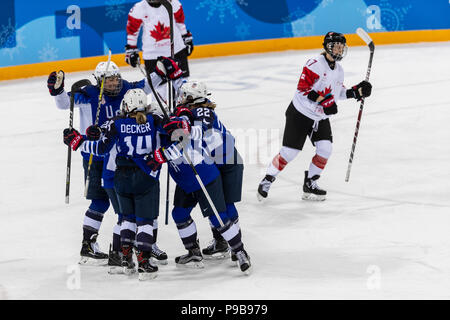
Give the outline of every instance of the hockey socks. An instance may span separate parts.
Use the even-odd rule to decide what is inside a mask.
[[[297,156],[300,151],[300,150],[295,149],[283,146],[280,150],[280,152],[274,157],[267,170],[267,175],[269,175],[275,177],[285,168],[287,164],[293,160]]]
[[[92,200],[91,204],[85,214],[83,225],[83,241],[89,241],[94,235],[98,234],[103,218],[104,214],[109,208],[109,200]]]
[[[114,226],[113,231],[113,232],[112,251],[117,252],[121,251],[120,250],[121,244],[120,235],[121,229],[122,217],[120,214],[119,217],[117,224]]]
[[[188,250],[192,249],[193,247],[197,246],[197,230],[195,222],[190,218],[186,221],[181,223],[177,223],[176,225],[178,230],[179,235],[183,243],[184,247]]]
[[[123,220],[121,224],[120,237],[121,245],[123,246],[124,245],[133,246],[136,238],[136,231],[137,227],[135,219],[135,216],[131,215],[127,216],[124,216]]]
[[[136,221],[137,228],[136,241],[136,245],[138,250],[140,251],[144,251],[151,252],[152,250],[152,246],[154,242],[153,233],[153,220],[148,220],[137,218]]]

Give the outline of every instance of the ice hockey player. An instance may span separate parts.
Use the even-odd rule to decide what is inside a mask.
[[[121,233],[122,264],[125,273],[129,274],[134,272],[133,252],[134,240],[136,240],[136,254],[138,262],[139,280],[154,279],[159,268],[153,263],[152,257],[153,237],[153,224],[159,213],[159,170],[150,171],[144,160],[146,154],[158,148],[157,137],[157,125],[162,132],[160,118],[154,118],[146,115],[147,101],[146,93],[141,89],[129,89],[125,95],[121,104],[122,115],[110,121],[102,139],[97,141],[89,141],[77,131],[68,129],[72,133],[71,138],[65,141],[75,149],[77,144],[83,144],[97,155],[108,154],[117,143],[116,169],[114,179],[114,187],[116,191],[123,216],[123,223],[136,224],[137,228],[134,234],[132,228],[122,228]]]
[[[146,69],[149,74],[155,70],[157,59],[160,56],[171,57],[170,34],[170,22],[168,13],[165,7],[161,5],[161,0],[142,0],[134,5],[129,13],[126,30],[127,34],[126,55],[125,59],[126,63],[134,67],[139,63],[139,50],[137,46],[138,37],[140,28],[143,27],[142,43],[143,57]],[[189,77],[188,55],[190,56],[194,47],[192,34],[186,29],[184,12],[180,0],[172,0],[171,2],[173,9],[174,27],[173,31],[175,60],[179,61],[180,67],[183,71],[183,77]]]
[[[214,162],[210,157],[209,153],[204,150],[205,146],[202,141],[198,143],[190,138],[191,128],[190,121],[183,117],[171,117],[164,127],[171,139],[168,144],[148,155],[148,165],[154,170],[159,170],[163,163],[168,163],[169,174],[177,184],[174,199],[174,207],[172,211],[172,216],[177,226],[182,242],[189,253],[175,258],[176,265],[192,265],[203,268],[203,258],[199,245],[196,226],[191,216],[192,209],[198,202],[204,217],[208,217],[211,225],[227,242],[235,256],[242,272],[249,274],[251,265],[250,259],[243,245],[241,232],[237,222],[237,211],[234,212],[226,205],[221,175],[219,170]],[[191,159],[200,179],[204,185],[219,216],[216,216],[192,169],[186,159],[186,154]],[[184,136],[187,140],[182,144],[173,136]],[[222,227],[219,218],[224,223]]]
[[[213,160],[219,170],[221,178],[227,213],[233,223],[240,229],[238,212],[234,203],[241,201],[243,173],[244,166],[243,161],[235,146],[235,139],[219,119],[215,111],[216,104],[209,100],[211,94],[204,83],[196,81],[188,81],[182,85],[180,92],[179,104],[176,110],[176,115],[180,117],[184,117],[189,120],[192,127],[192,131],[191,136],[193,140],[201,140],[203,144],[203,148]],[[217,230],[216,228],[212,227],[213,239],[209,245],[201,251],[205,258],[223,258],[229,255],[228,243]],[[236,255],[232,252],[232,260],[237,261]]]
[[[172,216],[175,222],[181,239],[188,253],[175,258],[176,266],[183,266],[203,268],[203,258],[198,241],[196,224],[191,216],[192,209],[198,203],[204,217],[208,217],[210,223],[223,237],[236,255],[241,270],[248,275],[251,264],[242,242],[241,233],[237,225],[232,222],[227,212],[220,173],[216,166],[207,157],[206,153],[191,145],[189,135],[191,128],[187,120],[177,117],[172,117],[163,127],[174,141],[174,135],[184,136],[183,143],[176,141],[149,154],[147,165],[154,170],[159,170],[162,164],[167,162],[170,175],[177,184],[174,199],[174,207],[172,211]],[[219,217],[216,216],[192,169],[186,159],[186,154],[190,158],[209,195],[214,207],[217,211]]]
[[[286,122],[284,131],[282,147],[279,153],[274,157],[267,170],[266,175],[259,185],[257,195],[260,201],[267,197],[271,185],[275,180],[277,175],[296,157],[303,148],[307,135],[315,147],[316,151],[308,170],[304,174],[303,193],[302,200],[325,200],[326,192],[318,186],[317,182],[332,153],[332,134],[329,117],[337,113],[338,109],[335,100],[353,98],[358,101],[371,95],[372,86],[368,81],[362,81],[348,90],[343,86],[344,72],[342,66],[337,62],[343,59],[347,51],[346,37],[342,34],[335,32],[328,32],[324,38],[323,44],[324,52],[318,56],[307,61],[303,68],[298,84],[296,93],[286,112]]]
[[[143,88],[147,94],[152,93],[146,79],[136,82],[128,82],[122,78],[119,69],[115,63],[111,61],[107,71],[107,62],[100,62],[94,71],[95,85],[85,87],[82,93],[75,93],[75,107],[79,108],[80,118],[80,130],[87,133],[87,137],[94,138],[100,135],[99,127],[91,127],[89,132],[87,129],[94,124],[97,110],[102,78],[105,77],[104,90],[99,116],[98,126],[101,126],[120,113],[120,104],[125,93],[132,88]],[[103,157],[94,156],[90,171],[90,182],[86,198],[92,202],[85,214],[83,225],[83,237],[80,263],[97,264],[103,264],[108,259],[108,255],[100,251],[99,247],[96,241],[103,217],[110,204],[108,195],[102,186],[101,181],[104,165]],[[70,106],[70,93],[65,92],[64,87],[65,75],[63,71],[54,71],[48,77],[47,84],[50,94],[55,97],[56,106],[60,109],[67,110]],[[90,149],[81,148],[85,178],[86,179],[90,154]],[[163,81],[157,73],[151,73],[150,78],[155,87]],[[158,61],[169,66],[176,65],[171,59],[160,57]],[[155,254],[160,255],[165,253],[159,249]],[[70,139],[72,137],[68,136],[64,138]]]

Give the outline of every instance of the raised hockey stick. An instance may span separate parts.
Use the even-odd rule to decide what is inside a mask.
[[[69,123],[69,128],[72,129],[73,127],[74,100],[74,97],[75,93],[80,92],[81,88],[85,87],[86,86],[91,85],[91,83],[88,79],[84,79],[76,82],[71,86],[70,106]],[[70,146],[68,146],[67,164],[66,171],[66,183],[65,204],[69,204],[70,185],[71,163],[71,152],[72,150]]]
[[[109,70],[109,66],[111,61],[111,50],[109,50],[107,63],[105,71],[105,73],[102,77],[102,81],[101,83],[99,96],[98,105],[96,113],[95,125],[98,125],[99,118],[102,101],[103,97],[104,87],[105,80],[107,71]],[[90,171],[93,159],[93,154],[91,153],[89,158],[87,174],[86,182],[85,187],[84,196],[87,197],[88,190],[90,182]]]
[[[357,120],[355,132],[349,160],[345,181],[347,182],[349,181],[350,173],[353,161],[354,154],[359,130],[364,104],[365,99],[363,97],[361,100],[360,107]],[[366,31],[361,28],[357,28],[356,32],[361,39],[367,44],[370,50],[370,54],[367,71],[365,80],[368,81],[370,75],[372,64],[375,47],[373,41]]]
[[[225,226],[214,204],[211,199],[209,194],[191,160],[187,153],[188,152],[182,152],[183,155],[187,161],[193,172],[204,194],[207,199],[209,204],[213,211],[221,226],[221,227]],[[147,80],[152,91],[158,104],[162,111],[165,119],[168,120],[170,119],[168,114],[161,101],[152,83],[150,76],[144,72],[138,63],[138,67],[142,73],[146,76]],[[168,217],[166,221],[167,222]]]
[[[170,26],[170,47],[171,57],[173,60],[175,56],[174,49],[174,35],[173,30],[174,26],[173,19],[173,9],[172,5],[169,1],[165,0],[161,0],[161,4],[165,7],[167,11],[169,16]],[[169,78],[168,85],[168,103],[169,111],[172,112],[174,111],[173,86],[173,82]],[[168,214],[169,201],[170,179],[168,171],[167,174],[167,180],[166,201],[165,224],[168,225]]]

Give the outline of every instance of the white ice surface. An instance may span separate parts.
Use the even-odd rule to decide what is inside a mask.
[[[134,277],[108,275],[106,267],[80,267],[80,289],[70,290],[74,274],[68,272],[78,261],[81,242],[83,215],[89,203],[83,199],[81,156],[75,152],[72,163],[72,182],[70,206],[64,203],[67,147],[62,144],[62,129],[68,126],[68,112],[57,109],[46,88],[46,77],[0,82],[0,227],[0,299],[335,299],[450,298],[450,130],[448,126],[450,115],[450,43],[382,46],[376,48],[371,77],[373,96],[366,101],[350,182],[344,181],[359,105],[355,100],[339,101],[339,113],[332,118],[334,151],[319,184],[328,191],[328,199],[320,204],[301,201],[302,177],[315,151],[307,141],[304,150],[280,175],[272,187],[269,198],[263,205],[257,202],[255,193],[267,165],[280,146],[286,108],[293,96],[301,68],[307,58],[317,54],[317,50],[283,52],[191,61],[192,78],[201,79],[209,85],[219,106],[217,111],[226,126],[232,130],[278,129],[280,134],[268,142],[260,140],[242,152],[246,159],[243,200],[238,206],[244,242],[254,265],[253,274],[247,277],[228,263],[206,263],[205,270],[178,270],[172,259],[184,251],[174,223],[164,224],[165,170],[162,175],[159,244],[169,255],[169,265],[161,267],[156,280],[141,283]],[[364,79],[369,55],[367,47],[351,48],[343,62],[347,86],[355,84]],[[108,249],[115,220],[114,212],[109,208],[100,231],[99,242],[104,251]],[[211,238],[208,221],[195,209],[193,216],[197,223],[201,245],[205,246]],[[66,88],[81,78],[93,78],[89,72],[66,74]],[[139,71],[123,67],[122,74],[128,81],[142,78]]]

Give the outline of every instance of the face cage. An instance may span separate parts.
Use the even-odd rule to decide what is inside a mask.
[[[109,90],[104,87],[104,94],[108,95],[106,96],[114,97],[118,95],[121,91],[123,87],[123,81],[120,75],[121,74],[113,76],[107,77],[105,79],[105,83],[108,78],[117,77],[119,81],[119,82],[116,88],[112,90]],[[101,87],[101,83],[102,79],[101,78],[97,78],[97,85],[100,89]]]
[[[340,61],[345,57],[347,53],[348,47],[346,43],[338,42],[329,42],[328,44],[327,42],[326,49],[327,53],[336,61]],[[333,51],[334,45],[339,43],[344,45],[344,47],[341,54],[334,54]]]

